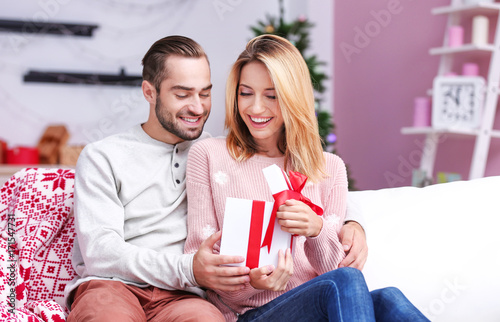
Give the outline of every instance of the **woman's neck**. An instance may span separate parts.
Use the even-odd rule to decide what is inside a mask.
[[[259,149],[256,153],[256,154],[272,158],[281,157],[284,155],[278,148],[277,146],[273,146],[272,148],[265,148],[259,147]]]
[[[271,138],[255,140],[255,142],[257,145],[258,151],[255,153],[257,154],[268,157],[274,158],[283,156],[285,154],[279,149],[278,144],[278,138],[276,137],[271,137]]]

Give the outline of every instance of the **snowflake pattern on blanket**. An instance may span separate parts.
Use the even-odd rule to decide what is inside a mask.
[[[52,321],[56,322],[65,321],[68,311],[64,303],[64,290],[67,283],[76,275],[71,264],[71,251],[75,236],[73,212],[74,169],[47,169],[27,168],[18,172],[0,188],[0,263],[0,321]]]

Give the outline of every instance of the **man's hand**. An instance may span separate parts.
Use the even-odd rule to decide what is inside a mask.
[[[256,289],[260,289],[276,291],[284,291],[290,278],[293,274],[293,260],[290,249],[287,249],[285,256],[282,250],[279,250],[278,268],[274,268],[273,264],[253,269],[250,272],[250,284]]]
[[[339,265],[339,267],[353,267],[362,270],[367,259],[368,254],[368,250],[365,233],[362,227],[358,223],[353,221],[349,221],[343,226],[339,235],[340,240],[347,255],[343,261]]]
[[[309,237],[316,237],[321,231],[323,224],[323,220],[306,204],[301,201],[289,199],[278,208],[277,214],[278,222],[281,226],[281,230],[294,234]]]
[[[240,267],[222,266],[220,265],[240,263],[244,261],[244,258],[240,256],[234,256],[213,254],[214,245],[221,237],[222,233],[219,231],[208,238],[201,244],[199,250],[195,253],[193,263],[193,272],[196,280],[199,285],[206,288],[224,291],[234,291],[243,289],[246,283],[250,281],[249,275],[250,269],[247,267]]]

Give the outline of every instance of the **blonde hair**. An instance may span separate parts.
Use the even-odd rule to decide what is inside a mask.
[[[226,86],[226,110],[225,127],[228,131],[227,140],[227,147],[230,154],[235,160],[243,161],[253,156],[258,150],[257,146],[245,123],[239,114],[237,101],[241,70],[247,63],[255,61],[263,63],[269,72],[270,76],[275,88],[277,98],[284,121],[284,129],[278,141],[278,148],[285,156],[285,170],[297,171],[307,176],[311,181],[316,182],[326,175],[325,168],[325,162],[315,113],[313,88],[308,68],[302,56],[295,46],[284,38],[274,35],[261,35],[249,41],[245,49],[234,63],[230,72]]]

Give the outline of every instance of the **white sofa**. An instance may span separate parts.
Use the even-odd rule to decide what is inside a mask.
[[[392,285],[400,288],[412,302],[433,321],[474,322],[500,321],[500,176],[474,180],[435,185],[424,188],[408,187],[367,191],[349,192],[348,211],[360,212],[364,218],[369,248],[369,256],[364,271],[370,290]],[[64,306],[63,296],[64,286],[76,275],[71,266],[70,255],[75,233],[72,211],[73,201],[74,169],[31,169],[21,170],[0,188],[0,258],[18,262],[13,272],[8,265],[0,265],[0,321],[7,320],[11,314],[11,295],[17,293],[15,317],[20,321],[42,320],[54,322],[64,320],[67,310]],[[10,238],[14,233],[14,229],[18,243],[12,244]]]
[[[388,286],[396,286],[432,321],[468,321],[500,321],[500,176],[433,185],[423,188],[405,187],[365,191],[349,192],[348,211],[361,213],[364,218],[369,250],[368,260],[363,271],[370,290]]]

